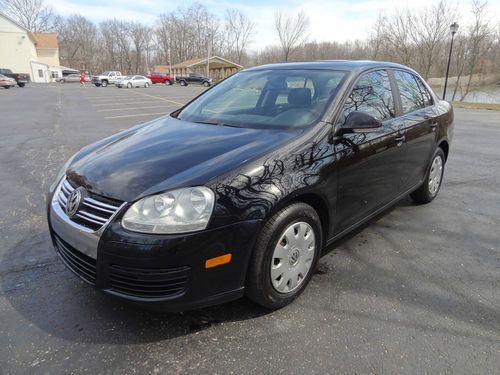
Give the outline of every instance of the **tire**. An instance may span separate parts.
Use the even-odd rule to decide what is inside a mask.
[[[66,80],[62,79],[61,78],[60,83],[64,84],[66,82],[64,81]]]
[[[150,86],[149,83],[146,82],[144,85],[145,88],[148,88]]]
[[[179,82],[180,86],[184,86],[183,87],[187,86],[187,82],[182,80],[182,81]]]
[[[25,83],[18,83],[18,86],[22,88],[23,87],[25,87]]]
[[[101,84],[102,87],[107,87],[108,86],[108,82],[106,81],[102,81]]]
[[[127,88],[130,88],[128,89],[132,88],[132,84],[130,82],[127,84]]]
[[[10,89],[11,86],[4,86],[5,89]]]
[[[166,80],[164,83],[166,84],[164,85],[170,86],[174,83],[170,80]]]
[[[269,219],[259,234],[249,265],[246,284],[246,295],[254,302],[268,309],[279,309],[291,303],[306,287],[312,277],[321,252],[322,234],[320,218],[312,207],[302,202],[296,202],[280,210]],[[313,246],[313,250],[308,251],[300,247],[306,245],[299,240],[295,243],[295,235],[303,236],[311,241],[307,246]],[[285,245],[279,246],[278,241]],[[297,228],[298,234],[294,233]]]
[[[411,198],[418,203],[428,203],[432,201],[437,195],[439,191],[441,185],[444,172],[445,160],[445,156],[443,150],[438,147],[432,158],[427,173],[421,186],[415,191],[410,194]]]
[[[100,87],[102,85],[99,83],[95,83],[95,84],[96,87]]]
[[[211,84],[207,81],[203,82],[203,84],[204,87],[209,87],[210,85]]]

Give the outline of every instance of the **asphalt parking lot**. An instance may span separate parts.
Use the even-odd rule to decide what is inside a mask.
[[[0,280],[0,373],[180,374],[185,373],[390,374],[412,373],[499,374],[500,363],[500,112],[456,109],[455,138],[446,167],[444,183],[437,199],[429,205],[416,205],[407,199],[328,249],[309,287],[295,303],[275,313],[263,310],[245,299],[217,307],[176,314],[146,312],[112,299],[80,281],[67,270],[56,256],[49,239],[45,215],[45,192],[65,160],[83,146],[115,132],[168,113],[204,90],[200,87],[156,86],[146,89],[97,88],[55,84],[0,90]]]

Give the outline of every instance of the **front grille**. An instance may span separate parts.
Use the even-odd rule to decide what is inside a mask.
[[[70,269],[88,283],[95,284],[96,278],[96,260],[95,260],[80,252],[64,241],[54,233],[54,241],[56,250],[65,264]]]
[[[171,297],[178,296],[185,292],[188,283],[190,267],[186,266],[166,269],[135,268],[118,265],[110,265],[110,277],[111,289],[119,293],[141,298],[152,299],[166,298]]]
[[[119,209],[123,203],[96,195],[89,193],[90,195],[83,198],[83,204],[71,220],[83,226],[91,229],[95,231],[99,230],[102,226],[106,224],[109,220]],[[66,208],[67,200],[69,196],[76,188],[65,178],[57,198],[59,204],[64,211]]]

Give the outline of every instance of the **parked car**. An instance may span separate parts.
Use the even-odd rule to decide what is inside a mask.
[[[79,83],[81,75],[79,74],[70,74],[68,75],[63,77],[59,79],[59,82],[62,83]],[[85,77],[85,82],[91,82],[91,81],[90,77],[86,76]]]
[[[96,76],[92,76],[92,82],[95,86],[100,87],[100,86],[105,87],[106,87],[110,84],[114,84],[118,81],[122,80],[122,76],[121,72],[117,71],[106,71],[101,74]]]
[[[85,281],[108,293],[142,305],[167,310],[186,310],[233,300],[245,295],[266,308],[275,309],[287,305],[302,292],[310,280],[322,251],[325,247],[393,205],[408,194],[417,202],[430,203],[439,192],[453,132],[453,111],[450,103],[439,99],[416,72],[400,64],[362,61],[324,61],[268,65],[241,71],[169,115],[124,131],[83,148],[64,165],[49,193],[49,227],[55,249],[68,268]]]
[[[143,87],[147,88],[152,84],[150,79],[140,75],[135,75],[131,76],[126,76],[121,79],[123,80],[117,81],[115,85],[120,88],[125,87],[129,88],[136,87]]]
[[[202,75],[193,73],[194,74],[190,74],[187,76],[176,76],[175,79],[181,86],[186,86],[189,84],[201,84],[206,87],[212,86],[211,85],[213,80]]]
[[[11,69],[0,68],[0,74],[14,79],[19,87],[23,87],[28,83],[30,82],[30,78],[29,74],[23,73],[13,73]]]
[[[172,85],[174,83],[174,79],[175,78],[170,75],[163,73],[158,73],[154,72],[147,74],[147,76],[146,77],[150,79],[153,84],[160,83],[168,85]]]
[[[2,74],[0,74],[0,87],[5,87],[3,88],[8,89],[15,86],[16,85],[16,81],[12,78],[6,76]]]

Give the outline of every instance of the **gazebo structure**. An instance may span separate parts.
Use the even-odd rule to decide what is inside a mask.
[[[187,75],[190,73],[198,73],[206,76],[207,58],[197,58],[195,59],[187,60],[178,64],[172,65],[172,72],[168,71],[170,70],[168,65],[158,65],[154,66],[155,72],[164,73],[168,73],[175,76],[180,76]],[[209,60],[209,67],[210,77],[215,81],[221,80],[243,68],[243,66],[218,56],[212,56]]]

